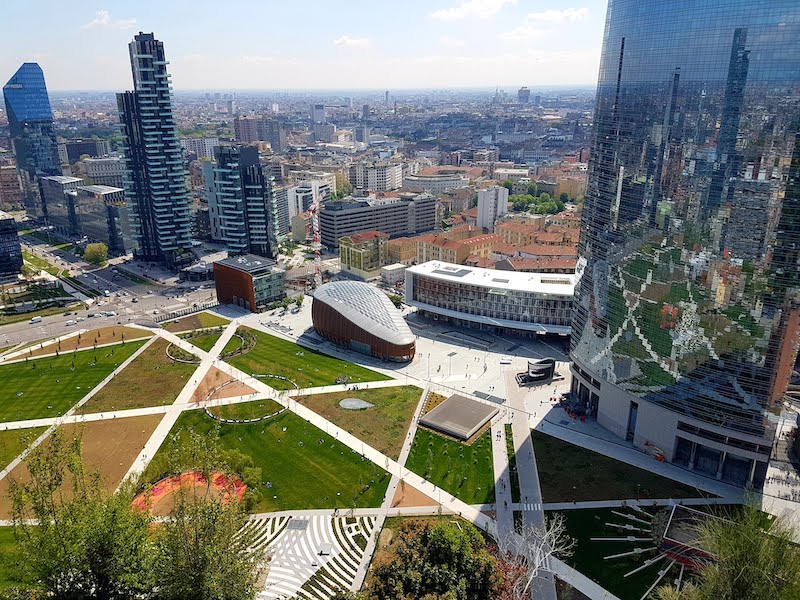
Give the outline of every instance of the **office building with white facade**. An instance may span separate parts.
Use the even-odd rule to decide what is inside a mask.
[[[492,186],[478,191],[477,219],[477,227],[486,229],[490,232],[494,232],[494,226],[496,222],[500,217],[508,212],[508,201],[509,193],[508,189],[502,186]]]

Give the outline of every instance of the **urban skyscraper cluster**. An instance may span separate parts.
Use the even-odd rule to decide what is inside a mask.
[[[800,181],[800,51],[800,4],[793,1],[758,1],[688,0],[679,4],[654,0],[615,0],[609,4],[599,77],[588,182],[584,206],[572,335],[573,387],[602,425],[641,448],[656,448],[674,463],[726,481],[759,487],[764,483],[775,428],[764,409],[782,403],[795,362],[800,336]]]
[[[134,254],[145,260],[162,261],[171,266],[185,264],[190,258],[187,251],[191,244],[190,199],[186,186],[182,152],[172,111],[172,91],[163,44],[151,34],[139,33],[129,45],[134,90],[116,95],[124,142],[124,151],[127,173],[125,188],[134,238],[138,246]]]

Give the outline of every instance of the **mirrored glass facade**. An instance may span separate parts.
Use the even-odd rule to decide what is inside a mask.
[[[666,459],[736,483],[758,482],[766,468],[772,429],[763,409],[780,405],[786,393],[797,356],[800,315],[800,179],[800,4],[795,0],[610,0],[599,77],[589,175],[583,212],[572,341],[574,387],[603,425],[641,446],[658,445]]]
[[[32,216],[45,216],[46,208],[39,200],[39,195],[36,185],[36,177],[43,175],[61,175],[60,162],[50,103],[42,70],[37,63],[24,63],[3,87],[4,100],[9,124],[9,128],[18,168],[24,188],[26,209]]]

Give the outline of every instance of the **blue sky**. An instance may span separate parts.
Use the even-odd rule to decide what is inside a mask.
[[[50,90],[122,90],[132,85],[126,45],[137,31],[154,32],[165,46],[175,89],[380,89],[541,86],[577,84],[595,84],[606,8],[606,0],[589,0],[563,3],[555,0],[283,0],[153,0],[125,1],[103,0],[98,5],[82,0],[4,1],[0,34],[0,79],[4,83],[24,60],[35,60],[42,66]]]

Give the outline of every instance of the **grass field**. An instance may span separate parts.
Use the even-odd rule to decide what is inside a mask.
[[[544,502],[553,502],[656,498],[681,498],[698,497],[702,495],[697,489],[597,453],[534,430],[532,434],[538,472]]]
[[[211,332],[211,333],[184,338],[189,342],[199,348],[207,352],[211,350],[216,342],[221,336],[221,332]]]
[[[283,408],[282,404],[270,399],[259,400],[213,407],[209,408],[210,413],[224,419],[245,420],[263,417],[275,413]]]
[[[651,553],[611,560],[602,560],[602,557],[629,551],[636,547],[650,547],[655,544],[644,542],[631,544],[615,542],[591,541],[590,537],[612,537],[621,535],[618,530],[604,526],[606,522],[622,523],[626,520],[612,514],[612,509],[577,509],[564,511],[567,534],[576,540],[576,544],[573,555],[564,559],[565,562],[623,600],[639,600],[658,576],[658,571],[666,566],[667,561],[662,561],[626,578],[625,574],[642,565],[645,559],[654,557]],[[671,579],[668,574],[664,581]]]
[[[256,338],[256,346],[248,353],[229,359],[230,364],[249,374],[266,374],[283,376],[296,382],[300,388],[335,384],[339,375],[346,375],[350,383],[385,380],[390,378],[374,371],[312,350],[259,331],[251,330]],[[277,379],[270,379],[264,381],[276,389],[291,389],[291,385]]]
[[[254,508],[255,513],[293,509],[368,507],[377,507],[382,503],[390,475],[320,430],[288,411],[268,421],[249,424],[218,424],[201,410],[183,412],[171,433],[190,428],[202,434],[208,434],[219,425],[221,446],[226,449],[235,449],[252,457],[255,466],[262,470],[261,499]],[[154,482],[166,474],[168,454],[175,451],[175,440],[171,435],[161,447],[146,471],[145,478]]]
[[[92,351],[70,353],[56,357],[42,358],[0,366],[0,380],[5,383],[0,390],[0,422],[59,416],[65,412],[143,345],[143,340]]]
[[[37,428],[32,428],[13,430],[6,430],[0,431],[0,469],[4,468],[15,458],[34,440],[46,430],[46,426]]]
[[[412,417],[423,390],[415,386],[400,386],[395,387],[339,392],[309,396],[297,396],[298,401],[355,436],[366,441],[372,446],[393,459],[398,457]],[[373,408],[355,411],[341,408],[338,401],[347,398],[356,398],[375,404]]]
[[[470,446],[446,438],[424,429],[418,429],[405,466],[468,504],[481,504],[495,502],[493,466],[490,431],[485,432]]]
[[[39,271],[43,270],[52,275],[58,276],[61,270],[47,261],[28,251],[23,249],[22,251],[24,262],[29,264],[33,268]]]
[[[199,312],[164,324],[163,326],[166,330],[174,333],[179,332],[183,332],[198,329],[221,326],[227,325],[230,321],[224,318],[208,312]]]
[[[14,536],[12,527],[8,526],[0,526],[0,589],[18,586],[24,586],[32,583],[32,577],[27,573],[26,565],[22,559],[21,553]]]
[[[170,342],[162,339],[157,339],[110,382],[77,411],[82,414],[172,404],[197,367],[193,364],[186,364],[173,361],[167,356],[165,351]]]

